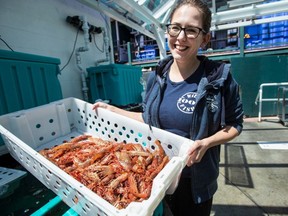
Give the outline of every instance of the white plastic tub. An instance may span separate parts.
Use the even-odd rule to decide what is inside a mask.
[[[0,116],[0,132],[7,148],[11,155],[46,186],[62,198],[62,200],[80,215],[103,215],[112,216],[116,215],[143,216],[151,215],[166,193],[175,189],[178,177],[186,163],[187,157],[185,153],[193,141],[156,128],[150,129],[148,125],[130,119],[116,114],[103,109],[98,109],[97,114],[92,109],[92,105],[81,100],[73,98],[68,98],[45,105]],[[42,156],[38,152],[39,150],[61,144],[64,141],[85,133],[107,140],[112,140],[118,142],[128,142],[139,143],[153,152],[157,146],[153,143],[156,139],[160,140],[164,149],[170,160],[163,170],[158,174],[154,180],[150,198],[142,202],[132,202],[127,208],[120,210],[116,208]]]

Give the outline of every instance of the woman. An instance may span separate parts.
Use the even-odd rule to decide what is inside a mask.
[[[189,158],[186,166],[183,171],[177,188],[173,195],[167,195],[165,198],[174,216],[195,215],[203,216],[210,215],[213,196],[217,189],[217,180],[219,172],[220,145],[230,141],[241,133],[243,118],[242,104],[239,96],[238,85],[230,73],[230,65],[209,60],[203,56],[197,56],[198,49],[205,46],[210,40],[211,13],[208,6],[200,0],[183,0],[178,2],[170,17],[170,24],[167,25],[168,43],[172,56],[160,61],[154,73],[148,77],[146,95],[143,105],[143,113],[130,112],[104,103],[99,102],[94,105],[94,109],[101,107],[151,125],[194,140],[194,144],[188,152]]]

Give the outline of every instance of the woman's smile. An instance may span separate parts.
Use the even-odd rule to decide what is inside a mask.
[[[174,44],[174,48],[179,51],[181,52],[185,51],[190,47],[187,46]]]

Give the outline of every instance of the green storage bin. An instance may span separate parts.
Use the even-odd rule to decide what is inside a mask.
[[[57,76],[60,72],[59,68],[60,60],[56,58],[35,55],[5,50],[0,50],[0,115],[1,115],[46,104],[63,98],[60,83]],[[0,156],[1,154],[1,145],[5,145],[4,144],[0,137]]]
[[[87,68],[88,75],[89,91],[89,99],[92,104],[99,99],[104,100],[108,100],[110,104],[118,106],[123,106],[142,102],[141,94],[143,90],[143,86],[141,85],[140,80],[142,76],[142,71],[141,67],[128,65],[114,64],[107,65],[102,65],[100,66]]]

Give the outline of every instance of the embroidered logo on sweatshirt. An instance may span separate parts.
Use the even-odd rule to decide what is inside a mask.
[[[208,110],[212,112],[216,112],[216,111],[218,108],[218,103],[216,99],[216,95],[212,94],[208,94],[206,97],[206,102]]]
[[[177,102],[177,107],[181,112],[189,114],[192,114],[194,110],[196,102],[196,99],[197,93],[193,92],[188,92],[180,97]]]

